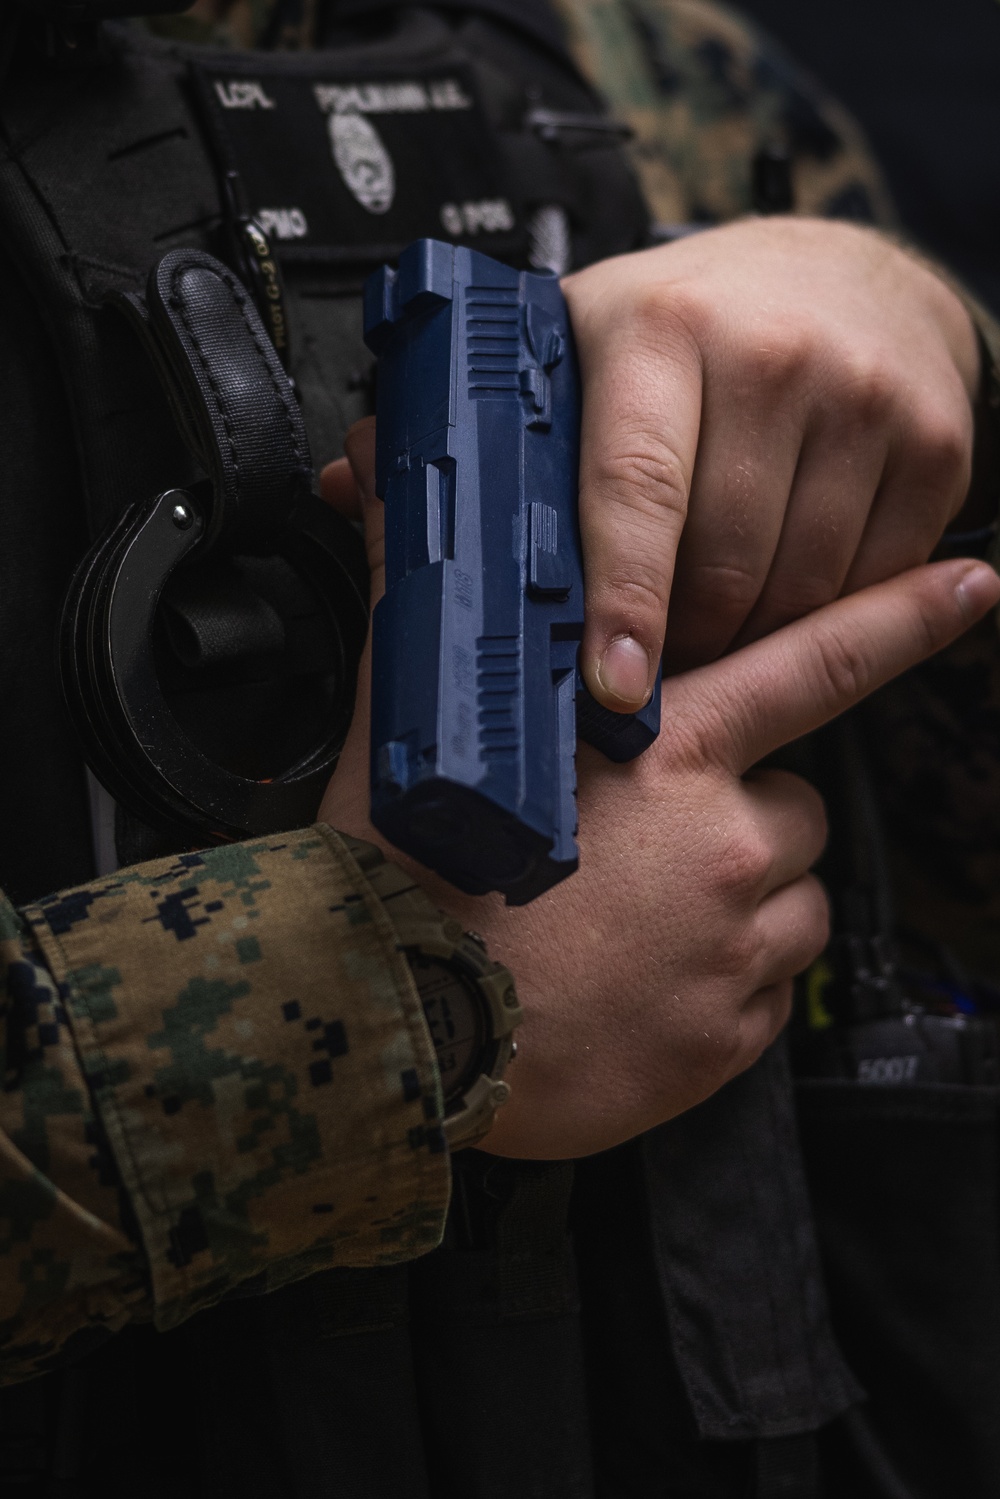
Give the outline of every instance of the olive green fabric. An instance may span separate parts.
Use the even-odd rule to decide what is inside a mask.
[[[4,1061],[0,1113],[0,1361],[8,1380],[43,1369],[80,1328],[115,1330],[131,1319],[152,1317],[161,1328],[171,1327],[253,1277],[267,1290],[323,1267],[389,1264],[433,1248],[440,1240],[450,1190],[440,1093],[432,1049],[409,968],[382,906],[340,837],[322,827],[152,862],[49,898],[19,914],[0,904]]]

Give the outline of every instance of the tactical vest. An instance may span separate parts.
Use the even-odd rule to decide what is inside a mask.
[[[62,1372],[5,1396],[5,1480],[29,1493],[260,1498],[564,1499],[661,1494],[807,1499],[820,1494],[816,1433],[860,1398],[829,1327],[782,1045],[692,1113],[600,1159],[573,1165],[499,1161],[470,1152],[455,1160],[455,1199],[442,1249],[406,1267],[326,1272],[272,1294],[235,1298],[164,1336],[134,1327]],[[4,316],[31,384],[21,414],[28,454],[12,455],[10,475],[32,481],[30,504],[7,502],[8,557],[39,568],[34,592],[10,577],[0,617],[30,659],[35,766],[9,761],[7,798],[1,825],[24,831],[22,863],[5,850],[3,882],[18,899],[89,875],[90,848],[78,753],[67,731],[46,652],[67,577],[88,541],[140,495],[183,482],[189,464],[143,350],[108,294],[141,291],[152,263],[179,246],[226,255],[225,173],[236,172],[283,268],[290,360],[315,461],[337,456],[347,425],[370,409],[370,361],[360,338],[360,286],[367,271],[419,234],[447,235],[520,264],[578,265],[643,244],[647,219],[613,124],[555,44],[472,8],[370,12],[315,54],[210,54],[108,27],[98,48],[78,60],[20,57],[5,86],[0,184]],[[133,820],[118,823],[123,861],[169,847]],[[54,838],[40,851],[36,807],[44,794],[53,812]]]

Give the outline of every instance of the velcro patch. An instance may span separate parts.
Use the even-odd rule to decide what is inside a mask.
[[[423,236],[454,240],[502,256],[518,252],[525,241],[519,210],[503,181],[498,156],[468,68],[445,60],[397,71],[391,66],[364,75],[335,54],[313,54],[308,58],[254,54],[214,57],[192,64],[206,120],[223,168],[239,171],[252,209],[284,263],[377,261],[395,257],[408,242]]]

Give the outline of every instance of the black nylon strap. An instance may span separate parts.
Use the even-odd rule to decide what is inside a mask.
[[[174,417],[188,446],[213,481],[214,497],[207,540],[248,551],[266,551],[296,502],[310,491],[311,469],[305,426],[290,384],[249,295],[233,273],[212,257],[197,250],[176,250],[165,255],[150,272],[145,305],[134,295],[118,295],[112,300],[130,317],[161,377]]]
[[[498,1217],[497,1233],[500,1315],[507,1320],[552,1315],[567,1311],[573,1297],[567,1224],[573,1177],[572,1162],[524,1164],[514,1178],[513,1192]]]
[[[780,1040],[752,1067],[698,1107],[644,1136],[641,1141],[657,1272],[680,1373],[701,1437],[721,1441],[789,1437],[816,1430],[855,1402],[862,1393],[845,1365],[831,1330],[795,1124],[785,1044]]]

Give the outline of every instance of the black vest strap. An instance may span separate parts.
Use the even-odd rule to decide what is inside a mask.
[[[114,301],[131,321],[158,370],[175,419],[194,457],[212,479],[213,495],[206,545],[220,541],[230,550],[269,552],[296,503],[309,493],[312,471],[304,422],[287,377],[244,286],[223,264],[198,250],[170,251],[151,269],[144,302],[133,294],[119,295]]]
[[[796,1128],[785,1043],[779,1041],[751,1068],[706,1102],[644,1137],[642,1143],[656,1263],[677,1362],[701,1437],[725,1441],[787,1437],[817,1430],[863,1395],[843,1361],[831,1331]]]

